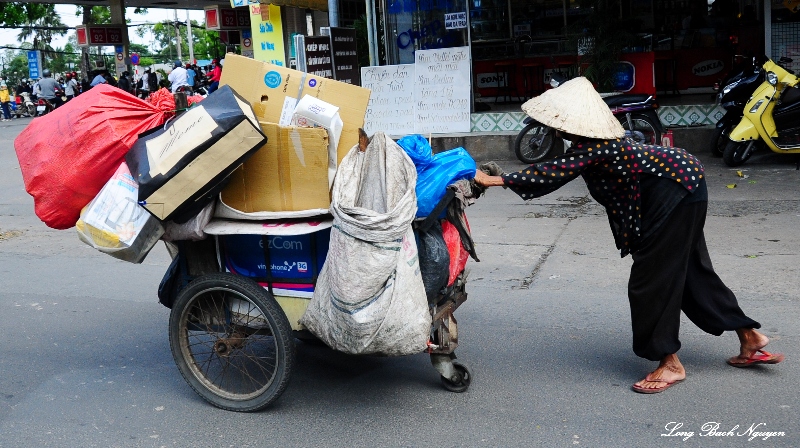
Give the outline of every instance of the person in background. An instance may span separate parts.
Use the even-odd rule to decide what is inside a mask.
[[[59,107],[63,102],[59,95],[56,94],[56,90],[60,88],[57,83],[51,76],[50,69],[44,69],[42,73],[44,77],[39,81],[40,97],[52,103],[54,107]]]
[[[36,101],[39,97],[41,95],[40,82],[42,78],[40,76],[35,82],[31,82],[32,93],[32,97],[33,101]],[[28,80],[31,81],[33,80]]]
[[[108,70],[103,70],[102,75],[108,84],[114,87],[118,87],[118,84],[116,79],[112,76]]]
[[[129,76],[129,72],[125,71],[121,74],[117,87],[120,89],[128,93],[132,92],[131,91],[131,84]]]
[[[190,88],[190,91],[194,91],[196,72],[192,69],[191,64],[187,63],[185,67],[187,76],[187,84]]]
[[[68,102],[77,95],[78,91],[78,85],[72,74],[66,74],[65,93],[67,103]]]
[[[212,64],[212,68],[209,75],[208,80],[210,84],[209,87],[208,94],[214,93],[213,92],[218,89],[221,76],[222,69],[218,59],[213,59]]]
[[[77,96],[81,93],[82,89],[82,84],[78,80],[78,76],[77,72],[73,71],[71,75],[72,80],[75,81],[74,95]]]
[[[146,74],[147,72],[147,77],[148,89],[150,93],[156,92],[159,88],[158,83],[158,78],[156,74],[152,70],[148,69],[147,68]]]
[[[179,89],[188,87],[188,81],[187,70],[185,69],[180,61],[175,61],[173,69],[168,76],[168,79],[170,83],[172,93],[175,93],[179,91]]]
[[[103,72],[97,72],[96,76],[94,77],[90,83],[90,87],[95,87],[96,85],[103,84],[107,84],[108,82],[104,76],[103,77]]]
[[[11,121],[10,104],[11,98],[7,84],[5,80],[0,76],[0,107],[2,107],[3,118],[2,121]]]

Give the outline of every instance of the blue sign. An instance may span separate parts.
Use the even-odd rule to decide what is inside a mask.
[[[635,68],[630,62],[624,61],[616,64],[615,68],[615,72],[613,76],[614,80],[614,90],[624,92],[630,91],[635,86]]]
[[[136,65],[138,65],[140,60],[139,55],[135,53],[134,53],[130,55],[131,63],[131,64]]]
[[[37,49],[33,51],[27,51],[28,64],[29,74],[29,78],[33,79],[37,79],[41,77],[41,69],[42,71],[40,53]]]

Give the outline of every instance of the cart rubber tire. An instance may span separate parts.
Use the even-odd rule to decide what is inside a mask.
[[[555,136],[555,129],[546,126],[538,122],[532,121],[525,126],[516,137],[514,145],[515,153],[516,157],[523,163],[531,164],[556,157],[564,152],[564,147],[563,140]]]
[[[640,141],[638,134],[634,136],[633,140],[640,144],[657,145],[661,145],[661,134],[659,126],[651,120],[649,116],[644,114],[631,113],[631,120],[634,124],[634,129],[630,129],[625,115],[618,115],[617,118],[620,122],[623,128],[623,129],[632,131],[634,133],[641,132],[645,141]]]
[[[451,392],[460,393],[465,392],[470,386],[472,375],[468,368],[462,364],[454,361],[453,366],[460,378],[456,381],[440,376],[440,379],[444,387]]]
[[[736,167],[745,163],[750,157],[755,149],[753,147],[744,158],[743,153],[750,141],[730,141],[725,148],[723,155],[723,160],[726,165],[730,167]]]
[[[253,280],[229,274],[211,274],[197,278],[180,291],[173,305],[169,322],[169,337],[171,350],[178,369],[191,388],[204,399],[215,406],[229,411],[248,412],[261,410],[278,398],[287,386],[294,365],[295,350],[291,327],[283,311],[272,295]]]

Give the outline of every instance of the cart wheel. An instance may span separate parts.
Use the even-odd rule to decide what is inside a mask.
[[[448,391],[459,393],[464,392],[469,388],[471,381],[471,374],[467,367],[454,361],[453,366],[456,372],[453,378],[449,379],[443,376],[439,376],[443,385]]]
[[[278,398],[287,386],[294,361],[294,346],[290,324],[281,308],[269,292],[250,279],[227,274],[213,274],[197,278],[179,293],[171,312],[169,326],[169,338],[173,357],[182,375],[196,393],[215,406],[227,410],[245,412],[261,410]]]

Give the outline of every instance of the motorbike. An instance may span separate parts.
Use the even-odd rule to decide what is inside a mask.
[[[726,111],[722,118],[717,122],[715,131],[710,142],[710,152],[717,157],[722,157],[728,142],[731,130],[740,122],[744,114],[745,105],[755,90],[764,80],[764,73],[761,69],[761,65],[757,58],[753,58],[740,69],[733,69],[730,74],[720,82],[720,86],[717,96],[717,103]]]
[[[660,144],[663,127],[655,111],[658,107],[654,97],[646,94],[613,94],[602,97],[604,101],[623,126],[626,132],[626,137],[643,144]],[[526,117],[523,121],[524,127],[517,136],[515,140],[515,154],[520,161],[530,164],[554,157],[566,151],[563,140],[556,137],[554,129],[537,122],[530,117]],[[559,72],[555,72],[551,75],[550,82],[551,87],[556,88],[568,79]]]
[[[36,117],[36,106],[31,98],[30,93],[26,92],[21,92],[19,96],[16,96],[15,100],[16,104],[16,109],[15,114],[18,119],[25,116],[30,117]]]
[[[765,147],[777,153],[800,153],[800,79],[786,65],[793,61],[788,58],[781,58],[777,63],[768,59],[763,65],[764,81],[757,87],[744,107],[744,114],[737,126],[730,132],[729,139],[723,154],[723,159],[726,165],[733,167],[741,165],[747,161],[755,150]]]

